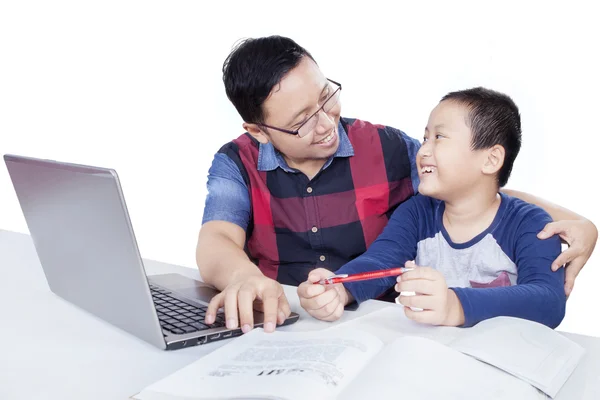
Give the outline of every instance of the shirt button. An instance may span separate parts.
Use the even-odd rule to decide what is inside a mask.
[[[306,189],[308,193],[312,193],[313,190],[312,187],[309,187]]]
[[[319,258],[321,262],[322,260],[322,262],[326,260],[326,257],[323,255],[322,254]]]
[[[318,230],[319,229],[315,226],[313,226],[311,230],[313,233],[316,233]]]

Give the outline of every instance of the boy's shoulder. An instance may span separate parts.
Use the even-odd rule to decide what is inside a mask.
[[[422,217],[433,217],[443,203],[442,201],[419,193],[417,193],[405,202],[410,203],[410,207],[417,216]]]
[[[414,201],[420,206],[428,208],[435,208],[442,204],[442,201],[429,196],[424,195],[420,193],[416,193],[413,197],[412,195],[412,200]]]
[[[542,208],[534,204],[526,202],[516,197],[500,192],[502,200],[505,204],[504,211],[504,220],[510,222],[517,223],[521,226],[526,227],[532,227],[536,228],[545,226],[547,223],[552,222],[551,216]]]

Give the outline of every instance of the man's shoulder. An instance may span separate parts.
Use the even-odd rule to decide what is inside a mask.
[[[241,177],[246,185],[250,185],[250,180],[248,175],[248,171],[252,171],[256,168],[248,168],[247,164],[249,161],[253,165],[257,163],[259,152],[259,144],[251,135],[245,133],[236,138],[222,145],[214,156],[211,168],[212,171],[232,177]]]
[[[220,147],[215,155],[215,160],[220,157],[224,157],[234,163],[241,167],[243,163],[242,159],[252,160],[256,163],[258,159],[260,146],[258,141],[249,134],[245,133],[236,138],[224,144]],[[246,153],[246,157],[242,156]]]
[[[240,148],[244,148],[250,146],[254,147],[258,147],[259,142],[248,133],[246,132],[224,144],[223,144],[219,150],[220,153],[227,152],[232,150],[238,152]]]

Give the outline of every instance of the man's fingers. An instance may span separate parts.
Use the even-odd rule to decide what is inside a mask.
[[[261,298],[262,298],[264,314],[264,330],[269,333],[274,331],[278,317],[278,313],[279,297],[275,290],[269,290],[264,292]]]
[[[205,321],[207,324],[211,324],[215,322],[217,311],[223,304],[224,292],[221,292],[212,298],[207,308],[205,317]]]
[[[225,314],[226,326],[231,329],[237,328],[238,324],[238,291],[234,289],[229,289],[224,292],[224,310]]]
[[[566,280],[565,283],[564,287],[565,293],[568,299],[568,297],[572,293],[574,286],[574,280]]]
[[[262,313],[264,311],[263,308],[263,304],[261,300],[257,298],[254,299],[253,307],[255,311],[258,311]]]
[[[283,294],[279,297],[278,302],[278,324],[283,324],[284,322],[291,313],[291,309],[289,303],[285,294]]]
[[[539,232],[537,236],[540,239],[546,239],[555,235],[556,234],[566,233],[566,226],[568,226],[568,221],[557,221],[546,224],[542,231]]]
[[[578,257],[573,260],[566,268],[565,273],[565,293],[568,297],[570,295],[573,289],[575,280],[585,263]]]
[[[256,293],[253,287],[242,287],[237,294],[236,306],[239,310],[240,321],[240,325],[243,333],[246,333],[253,329],[254,323],[254,301],[256,297]]]
[[[577,256],[576,250],[572,248],[574,247],[569,247],[569,248],[561,253],[553,262],[551,267],[553,271],[557,270],[561,267],[569,263]]]

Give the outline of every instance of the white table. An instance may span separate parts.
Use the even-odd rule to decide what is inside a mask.
[[[181,368],[226,343],[225,341],[173,351],[162,351],[116,328],[64,301],[49,290],[32,242],[29,235],[0,230],[0,307],[2,319],[0,334],[0,400],[23,399],[87,399],[125,399],[157,380]],[[586,348],[587,354],[559,394],[558,399],[600,399],[600,338],[564,333],[568,337]],[[310,330],[327,328],[333,324],[313,320],[299,306],[294,287],[285,287],[293,309],[300,314],[300,320],[291,326],[280,328],[286,330]],[[197,270],[144,260],[148,274],[176,272],[199,280]],[[345,313],[341,323],[389,305],[375,300],[362,304],[358,311]]]

